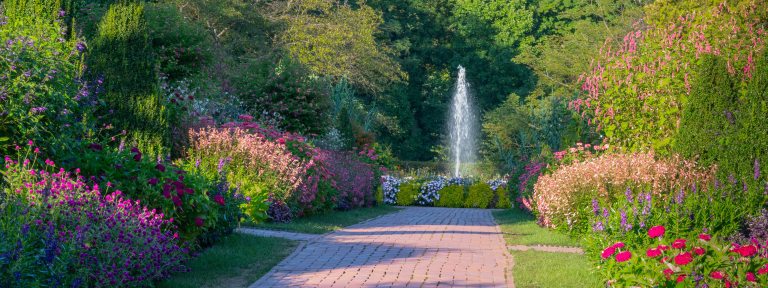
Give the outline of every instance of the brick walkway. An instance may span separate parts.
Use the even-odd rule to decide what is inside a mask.
[[[503,237],[489,210],[410,207],[399,212],[383,216],[309,241],[250,287],[450,287],[513,287],[512,282],[507,273],[511,265],[511,258],[507,252]]]

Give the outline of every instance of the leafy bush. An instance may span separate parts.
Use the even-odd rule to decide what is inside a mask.
[[[11,287],[64,286],[71,287],[122,287],[149,286],[173,272],[183,270],[181,264],[188,256],[188,251],[178,245],[178,235],[172,231],[174,221],[164,219],[164,215],[142,206],[140,202],[126,199],[120,191],[109,192],[97,184],[87,185],[81,175],[73,175],[62,169],[55,173],[34,169],[35,159],[16,162],[6,156],[3,177],[7,184],[0,196],[3,207],[0,212],[0,285]],[[45,160],[48,169],[55,169],[55,164],[49,160]]]
[[[487,183],[480,182],[469,186],[467,196],[463,207],[474,208],[488,208],[492,201],[495,195],[494,191],[491,188]]]
[[[578,210],[592,198],[609,199],[615,199],[622,191],[617,191],[616,187],[625,187],[630,184],[645,185],[649,186],[656,195],[666,192],[672,192],[711,178],[712,171],[701,171],[695,167],[693,163],[674,158],[662,160],[655,160],[653,154],[647,153],[638,154],[608,154],[582,162],[564,166],[549,175],[544,175],[539,178],[534,187],[534,199],[540,223],[547,227],[585,227],[585,223],[576,222],[586,212]]]
[[[170,129],[172,125],[169,114],[159,90],[156,68],[157,60],[149,39],[149,30],[146,22],[144,5],[139,3],[118,2],[111,5],[98,26],[98,32],[89,50],[88,64],[94,77],[103,76],[105,92],[103,99],[109,107],[106,118],[112,123],[106,123],[126,132],[129,144],[137,146],[149,156],[168,155],[170,151]]]
[[[440,199],[439,191],[448,185],[449,185],[448,180],[444,177],[440,176],[433,179],[427,181],[421,185],[419,193],[417,196],[416,203],[423,206],[428,206],[433,204]]]
[[[512,203],[509,197],[508,192],[506,189],[497,189],[495,190],[496,198],[495,207],[493,208],[503,209],[507,209],[512,207]]]
[[[415,204],[420,191],[421,185],[417,182],[408,182],[400,185],[398,193],[396,195],[396,204],[402,206],[409,206]]]
[[[62,39],[62,33],[66,34],[66,27],[62,26],[64,15],[59,16],[58,6],[52,1],[37,1],[33,4],[26,1],[5,1],[0,16],[0,39],[4,40],[0,48],[0,155],[7,155],[11,153],[15,141],[31,139],[49,153],[56,154],[67,150],[76,137],[81,137],[84,125],[88,125],[90,116],[87,112],[93,104],[88,96],[92,93],[81,79],[82,55],[86,45],[77,38]]]
[[[704,165],[717,165],[720,176],[725,176],[733,174],[740,179],[753,178],[762,173],[759,163],[768,163],[768,155],[762,151],[768,151],[768,126],[764,125],[768,120],[768,96],[765,92],[768,88],[768,68],[768,54],[768,50],[756,61],[752,62],[751,55],[748,64],[763,68],[755,69],[749,77],[740,72],[736,76],[729,73],[729,60],[721,57],[708,57],[704,59],[698,73],[700,77],[695,81],[688,102],[683,112],[679,131],[675,143],[676,151],[689,158],[696,158]]]
[[[443,188],[439,191],[440,197],[435,203],[436,206],[443,207],[462,207],[464,204],[465,189],[463,185],[450,185]]]
[[[329,174],[325,178],[330,180],[331,185],[338,193],[337,199],[332,201],[337,202],[337,208],[344,210],[357,207],[369,206],[373,205],[375,199],[374,194],[376,185],[375,181],[376,179],[373,166],[360,160],[354,153],[317,149],[316,152],[315,162],[322,166],[322,170]]]

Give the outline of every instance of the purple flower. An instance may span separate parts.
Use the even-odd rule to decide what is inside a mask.
[[[632,229],[632,225],[627,222],[627,213],[624,211],[622,210],[620,211],[621,215],[621,227],[626,231],[628,231]]]
[[[675,199],[675,203],[678,204],[682,204],[684,199],[684,190],[681,189],[677,194]]]
[[[593,199],[592,202],[592,207],[594,215],[597,216],[599,215],[600,211],[599,203],[598,203],[597,199]]]
[[[632,193],[631,188],[627,187],[626,191],[625,189],[625,194],[627,201],[627,202],[632,203],[633,201],[633,197]]]
[[[602,221],[597,221],[593,226],[593,231],[603,231],[604,229],[604,227]]]
[[[754,179],[757,180],[760,178],[760,166],[759,162],[757,158],[755,158],[754,165]]]
[[[40,114],[48,110],[46,109],[48,108],[40,106],[42,107],[34,107],[30,109],[30,112],[33,114]]]
[[[82,52],[84,51],[86,47],[84,43],[82,42],[78,42],[76,45],[76,49],[78,52]],[[100,79],[99,81],[101,81]]]
[[[59,17],[64,17],[66,15],[66,11],[62,10],[60,10],[58,14]]]
[[[603,216],[604,218],[608,218],[609,216],[609,212],[607,208],[603,208]]]

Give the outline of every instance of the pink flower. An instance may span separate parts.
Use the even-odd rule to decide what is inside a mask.
[[[682,274],[684,275],[679,275],[677,279],[676,280],[677,283],[680,283],[684,281],[686,277],[686,275]]]
[[[204,219],[200,218],[201,217],[196,217],[194,220],[196,226],[201,227],[204,225]]]
[[[665,233],[665,227],[663,226],[655,226],[651,228],[650,228],[648,232],[648,236],[651,238],[653,238],[662,237]]]
[[[624,251],[617,254],[616,255],[616,261],[619,262],[623,262],[628,261],[631,257],[632,256],[630,251]]]
[[[663,253],[662,252],[659,248],[652,248],[647,250],[646,255],[651,258],[654,258],[659,256]]]
[[[750,257],[756,254],[757,252],[757,248],[753,245],[747,245],[736,249],[737,254],[738,253],[744,257]]]
[[[693,258],[690,252],[684,252],[674,257],[674,260],[675,264],[680,265],[686,265],[692,262]]]
[[[747,281],[752,282],[756,282],[757,280],[755,274],[751,272],[747,272],[746,275],[746,277]]]
[[[670,279],[671,275],[675,274],[674,273],[674,271],[669,268],[668,268],[664,270],[663,273],[667,279]]]
[[[711,279],[712,278],[717,279],[722,279],[724,278],[724,274],[722,272],[718,271],[715,271],[710,274]]]
[[[165,166],[159,163],[154,167],[161,172],[165,172],[166,170]]]
[[[677,239],[673,242],[672,246],[673,248],[680,249],[684,249],[686,246],[686,240],[684,239]]]
[[[32,147],[33,145],[34,147],[34,142],[32,140],[28,140],[28,144],[27,142],[28,146]]]
[[[142,156],[142,154],[140,153],[136,153],[133,158],[135,160],[133,161],[139,162],[141,160]]]
[[[701,255],[705,254],[706,250],[700,247],[694,247],[692,251],[697,255]]]
[[[219,205],[223,206],[225,205],[225,201],[224,197],[220,194],[216,194],[218,195],[214,195],[213,198],[214,202],[218,203]]]
[[[699,239],[706,241],[710,241],[711,239],[711,235],[702,233],[702,234],[699,235]]]
[[[158,179],[156,178],[151,178],[148,180],[148,184],[153,185],[159,184],[158,183]]]

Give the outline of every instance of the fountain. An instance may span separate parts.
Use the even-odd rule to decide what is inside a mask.
[[[458,65],[458,78],[451,106],[450,133],[450,142],[451,152],[455,166],[454,169],[454,177],[460,177],[460,168],[463,160],[465,162],[474,160],[474,137],[475,115],[471,107],[469,91],[469,85],[466,80],[464,67]]]

